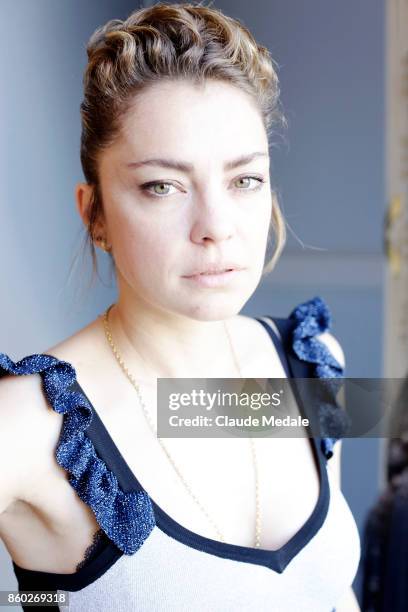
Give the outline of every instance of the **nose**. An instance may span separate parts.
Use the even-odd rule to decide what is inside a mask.
[[[190,235],[192,242],[200,244],[211,242],[218,242],[231,239],[235,232],[235,228],[233,216],[233,212],[230,206],[221,203],[207,202],[202,201],[197,206],[197,210],[194,219]]]

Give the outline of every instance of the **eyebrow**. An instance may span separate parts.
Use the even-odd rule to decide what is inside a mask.
[[[172,169],[187,173],[192,173],[194,169],[193,165],[191,163],[183,161],[163,158],[152,158],[154,159],[149,159],[138,162],[131,162],[127,164],[127,167],[136,168],[143,166],[157,166],[165,168]],[[253,152],[225,162],[224,165],[224,170],[228,171],[247,164],[253,160],[260,157],[268,157],[268,153],[262,152]]]

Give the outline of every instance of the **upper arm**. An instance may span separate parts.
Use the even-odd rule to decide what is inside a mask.
[[[27,426],[27,397],[23,397],[23,391],[22,387],[26,387],[23,380],[13,376],[5,376],[0,381],[0,468],[1,472],[0,487],[0,513],[4,512],[10,505],[18,499],[21,486],[25,479],[25,472],[28,461],[27,452],[28,437]]]
[[[38,486],[38,474],[44,464],[44,458],[47,451],[47,438],[50,432],[50,411],[53,412],[47,403],[42,391],[41,379],[39,375],[21,376],[8,375],[0,379],[0,515],[18,499],[26,500],[28,491]]]
[[[343,369],[345,368],[345,358],[343,350],[337,339],[329,332],[325,332],[318,336],[318,340],[324,343],[331,353],[332,355]],[[333,450],[333,456],[328,461],[327,465],[336,475],[338,482],[340,488],[341,486],[341,458],[342,440],[338,440],[334,445]]]

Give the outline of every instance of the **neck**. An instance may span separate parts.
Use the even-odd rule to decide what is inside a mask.
[[[234,318],[215,321],[198,321],[188,317],[155,311],[151,307],[145,308],[140,304],[132,304],[131,308],[119,300],[109,311],[109,326],[115,346],[126,364],[138,380],[162,377],[208,378],[213,377],[240,377],[239,362],[233,335],[235,324]]]

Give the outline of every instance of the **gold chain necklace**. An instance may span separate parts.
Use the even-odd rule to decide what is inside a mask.
[[[126,366],[113,341],[108,319],[110,310],[116,304],[112,304],[106,310],[103,315],[103,321],[106,338],[121,368],[137,392],[139,400],[141,406],[148,424],[154,435],[164,451],[173,467],[190,495],[216,531],[221,541],[225,543],[225,539],[214,520],[210,516],[192,490],[190,486],[186,481],[176,463],[163,442],[162,438],[157,437],[157,432],[151,419],[145,404],[139,385]],[[259,478],[258,467],[255,444],[251,435],[249,433],[255,474],[255,499],[256,507],[255,530],[255,547],[260,548],[261,521],[259,487]],[[235,352],[226,324],[224,322],[224,327],[229,343],[232,355],[240,378],[243,378],[241,371]]]

